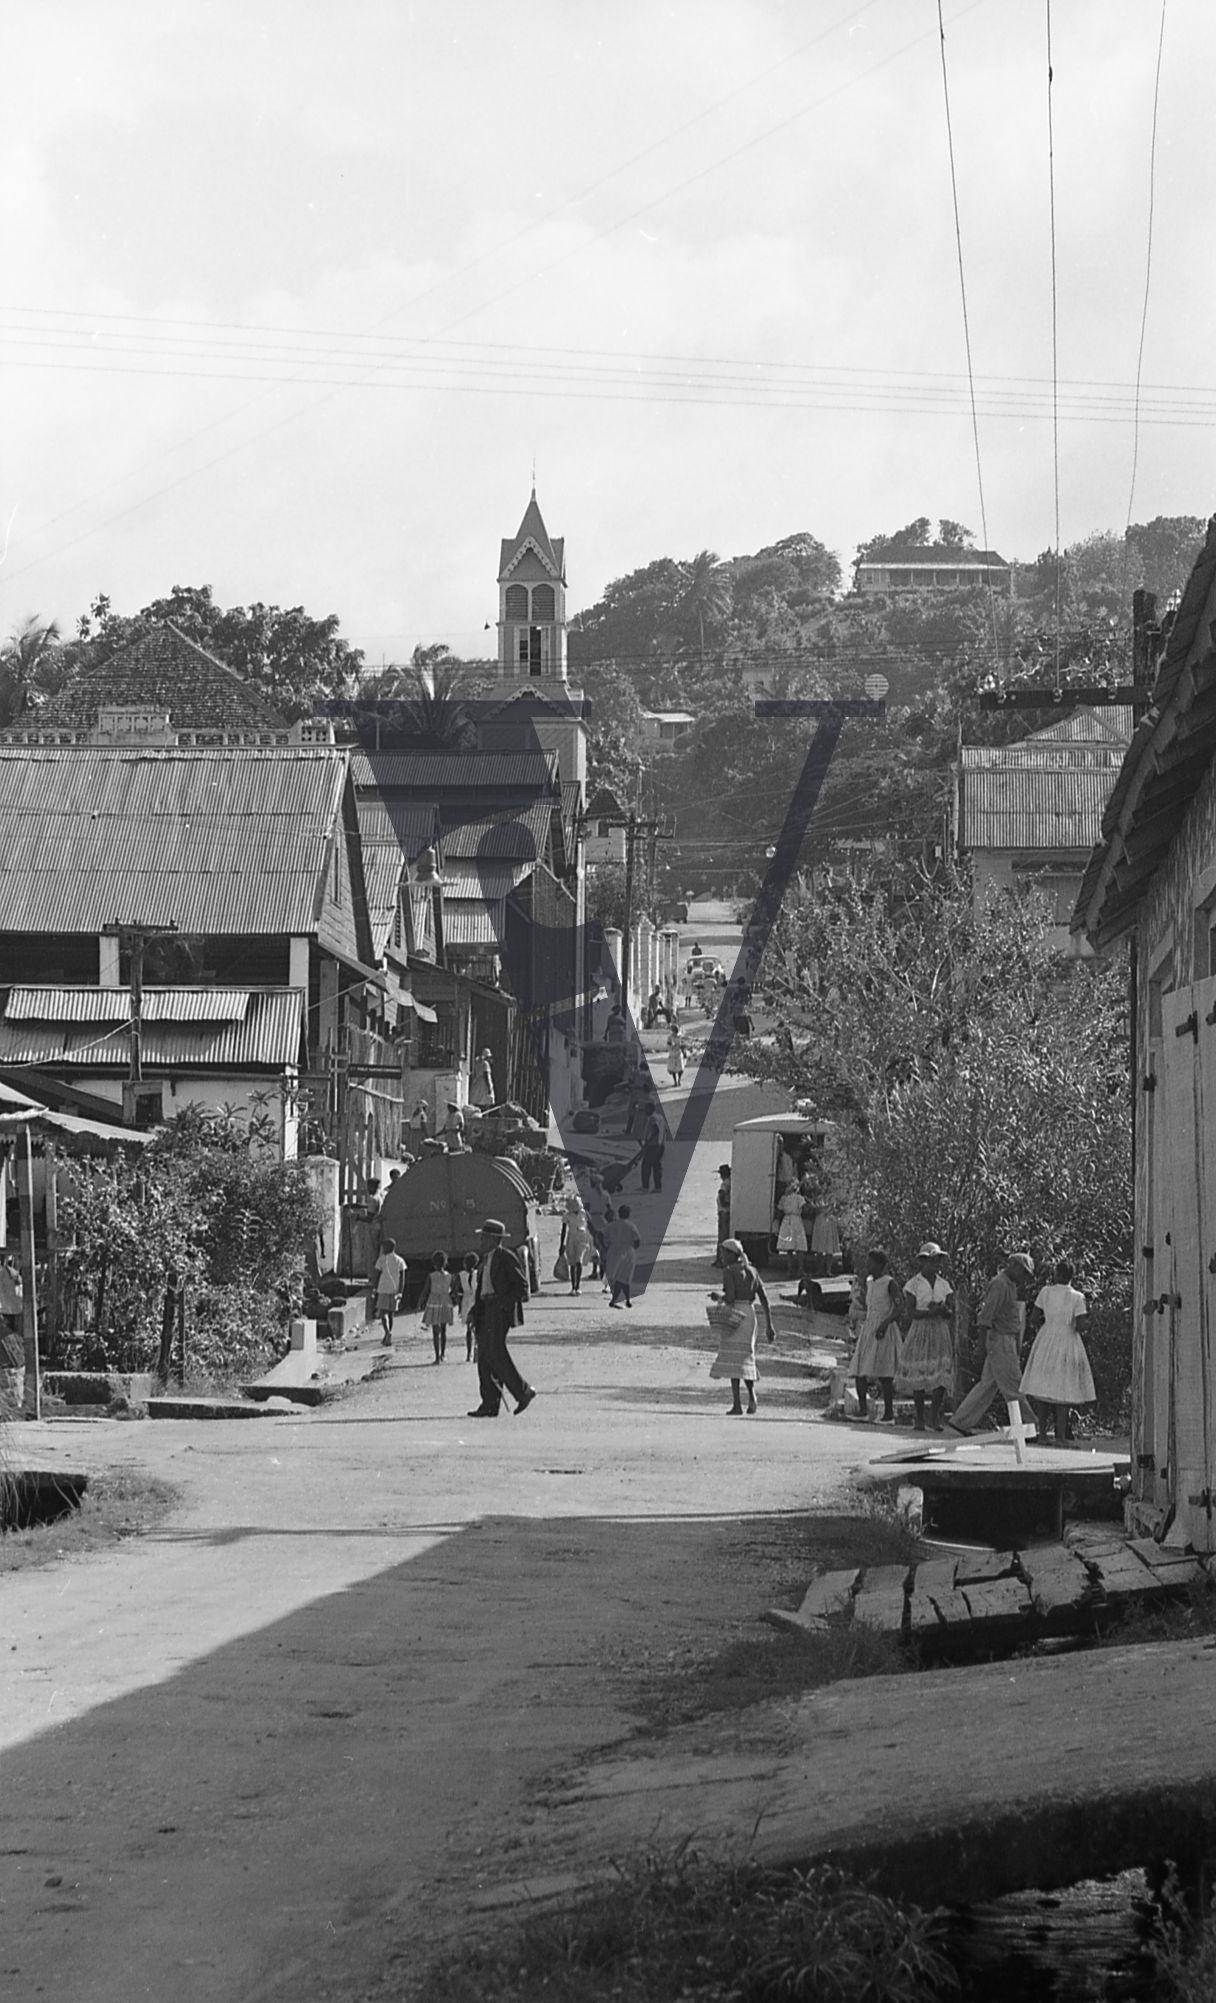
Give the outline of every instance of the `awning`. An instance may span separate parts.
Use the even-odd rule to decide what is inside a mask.
[[[402,993],[399,999],[402,1006],[410,1008],[421,1021],[434,1024],[438,1022],[438,1016],[435,1010],[411,995]]]

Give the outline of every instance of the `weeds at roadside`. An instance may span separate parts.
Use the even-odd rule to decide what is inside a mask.
[[[955,1992],[957,1980],[939,1946],[934,1917],[868,1890],[827,1866],[775,1874],[753,1865],[723,1865],[704,1861],[685,1848],[620,1870],[616,1881],[562,1911],[538,1910],[500,1936],[442,1955],[410,1993],[421,2003],[591,2003],[786,2003],[920,2003]]]
[[[837,1510],[756,1524],[752,1537],[765,1540],[743,1556],[756,1570],[755,1614],[723,1640],[721,1624],[714,1625],[715,1644],[708,1649],[700,1637],[660,1667],[648,1663],[633,1683],[634,1699],[649,1725],[663,1730],[717,1713],[734,1712],[768,1700],[794,1696],[848,1678],[909,1672],[919,1666],[897,1638],[850,1624],[822,1635],[764,1626],[759,1618],[766,1606],[798,1603],[814,1575],[821,1572],[889,1564],[910,1564],[922,1551],[914,1532],[885,1496],[857,1491]]]
[[[178,1491],[170,1484],[129,1469],[115,1469],[90,1479],[78,1509],[50,1523],[0,1534],[0,1575],[56,1564],[62,1560],[108,1550],[125,1541],[145,1534],[165,1519],[178,1500]]]
[[[1206,1575],[1170,1597],[1152,1604],[1134,1602],[1102,1628],[1094,1644],[1098,1648],[1119,1648],[1203,1638],[1216,1633],[1216,1582]]]

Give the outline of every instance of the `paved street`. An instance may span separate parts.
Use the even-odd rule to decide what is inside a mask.
[[[113,1555],[4,1579],[0,1591],[7,1671],[0,1721],[0,1887],[6,1943],[0,1973],[6,1996],[70,2003],[354,1996],[391,1952],[409,1953],[424,1913],[457,1912],[483,1872],[502,1877],[502,1830],[525,1835],[529,1787],[553,1764],[629,1733],[620,1668],[748,1624],[766,1603],[746,1561],[751,1518],[819,1506],[844,1490],[858,1457],[883,1445],[812,1418],[794,1315],[769,1359],[755,1420],[728,1422],[702,1307],[711,1272],[714,1173],[731,1124],[768,1104],[753,1086],[730,1084],[717,1098],[652,1283],[631,1316],[609,1310],[598,1288],[575,1302],[549,1279],[516,1349],[540,1395],[526,1417],[473,1424],[474,1372],[458,1349],[437,1369],[412,1317],[385,1375],[323,1411],[241,1424],[28,1425],[18,1439],[31,1466],[139,1465],[180,1485],[183,1505],[153,1537]]]

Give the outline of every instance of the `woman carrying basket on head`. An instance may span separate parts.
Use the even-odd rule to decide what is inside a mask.
[[[724,1263],[722,1295],[711,1294],[707,1315],[720,1343],[710,1370],[710,1378],[730,1378],[733,1404],[727,1411],[730,1416],[742,1416],[741,1387],[746,1384],[748,1398],[747,1413],[754,1414],[757,1408],[756,1385],[758,1376],[755,1353],[758,1304],[763,1311],[768,1341],[775,1341],[770,1304],[763,1283],[746,1258],[738,1239],[726,1239],[721,1246]]]

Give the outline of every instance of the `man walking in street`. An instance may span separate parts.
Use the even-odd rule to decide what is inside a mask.
[[[662,1188],[662,1166],[665,1147],[665,1125],[657,1105],[652,1103],[642,1134],[641,1157],[641,1187],[644,1192],[652,1187],[658,1193]]]
[[[989,1285],[977,1318],[985,1341],[985,1358],[981,1377],[953,1414],[947,1429],[964,1435],[975,1432],[999,1392],[1009,1406],[1016,1401],[1022,1410],[1019,1388],[1022,1374],[1021,1347],[1025,1316],[1021,1295],[1034,1276],[1034,1263],[1028,1252],[1020,1251],[1011,1254]]]
[[[516,1414],[521,1414],[534,1399],[535,1392],[522,1377],[509,1352],[507,1342],[508,1330],[524,1322],[523,1302],[530,1295],[528,1278],[522,1255],[504,1244],[505,1225],[497,1219],[487,1218],[479,1229],[481,1256],[469,1319],[476,1337],[480,1403],[468,1416],[479,1418],[497,1418],[504,1391],[514,1397]]]

